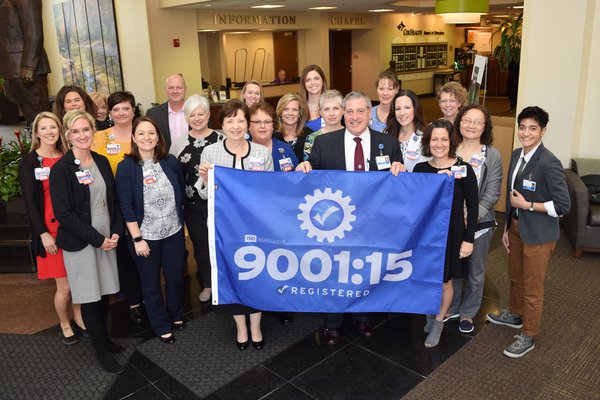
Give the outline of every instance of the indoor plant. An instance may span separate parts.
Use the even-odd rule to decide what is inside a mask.
[[[17,197],[21,195],[18,179],[18,166],[21,159],[29,152],[31,144],[26,138],[23,138],[20,130],[15,130],[16,141],[11,141],[7,143],[2,143],[2,139],[0,136],[0,200],[5,202],[12,198]]]
[[[507,95],[510,100],[511,110],[516,108],[521,47],[522,29],[522,22],[523,14],[520,14],[515,18],[510,17],[501,23],[494,35],[500,34],[500,39],[498,44],[495,48],[493,54],[498,60],[501,68],[508,71],[507,90]]]

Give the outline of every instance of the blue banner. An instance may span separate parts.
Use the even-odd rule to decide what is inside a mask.
[[[313,171],[309,173],[255,172],[216,167],[210,171],[208,224],[212,274],[213,304],[241,303],[264,311],[317,312],[384,312],[437,313],[440,306],[447,235],[454,187],[452,178],[444,174],[402,173],[395,177],[388,172]]]

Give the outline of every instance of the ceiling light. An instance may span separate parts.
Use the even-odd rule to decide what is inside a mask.
[[[489,4],[488,0],[436,0],[435,7],[435,13],[441,16],[445,24],[454,24],[479,23],[481,15],[487,14],[489,10]]]
[[[261,5],[253,6],[250,8],[263,9],[268,9],[281,8],[285,6],[283,5],[271,5],[265,4],[267,5]]]
[[[331,10],[336,9],[339,7],[331,6],[321,6],[317,7],[313,7],[309,8],[311,10]]]
[[[523,9],[524,7],[524,5],[519,5],[521,6],[514,6],[511,8],[516,9]]]
[[[368,10],[368,12],[380,13],[383,12],[392,12],[396,10],[390,9],[370,9],[372,10]]]

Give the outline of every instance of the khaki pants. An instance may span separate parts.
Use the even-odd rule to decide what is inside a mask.
[[[510,312],[521,316],[523,320],[523,326],[522,333],[528,336],[538,336],[540,331],[544,294],[544,284],[545,276],[550,257],[556,246],[556,241],[548,243],[528,245],[523,243],[520,236],[518,220],[512,219],[509,234],[509,265],[510,295],[509,306]]]

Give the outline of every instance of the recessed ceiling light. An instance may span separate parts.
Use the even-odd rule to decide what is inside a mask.
[[[514,6],[511,8],[516,9],[523,9],[524,7],[524,5],[520,5],[522,6]]]
[[[390,9],[371,9],[373,10],[368,10],[368,12],[380,13],[381,12],[392,12],[396,10]]]
[[[263,9],[268,9],[281,8],[285,6],[283,5],[271,5],[267,4],[265,5],[261,5],[253,6],[250,8]]]
[[[331,10],[336,9],[339,7],[331,6],[321,6],[317,7],[313,7],[309,8],[311,10]]]

